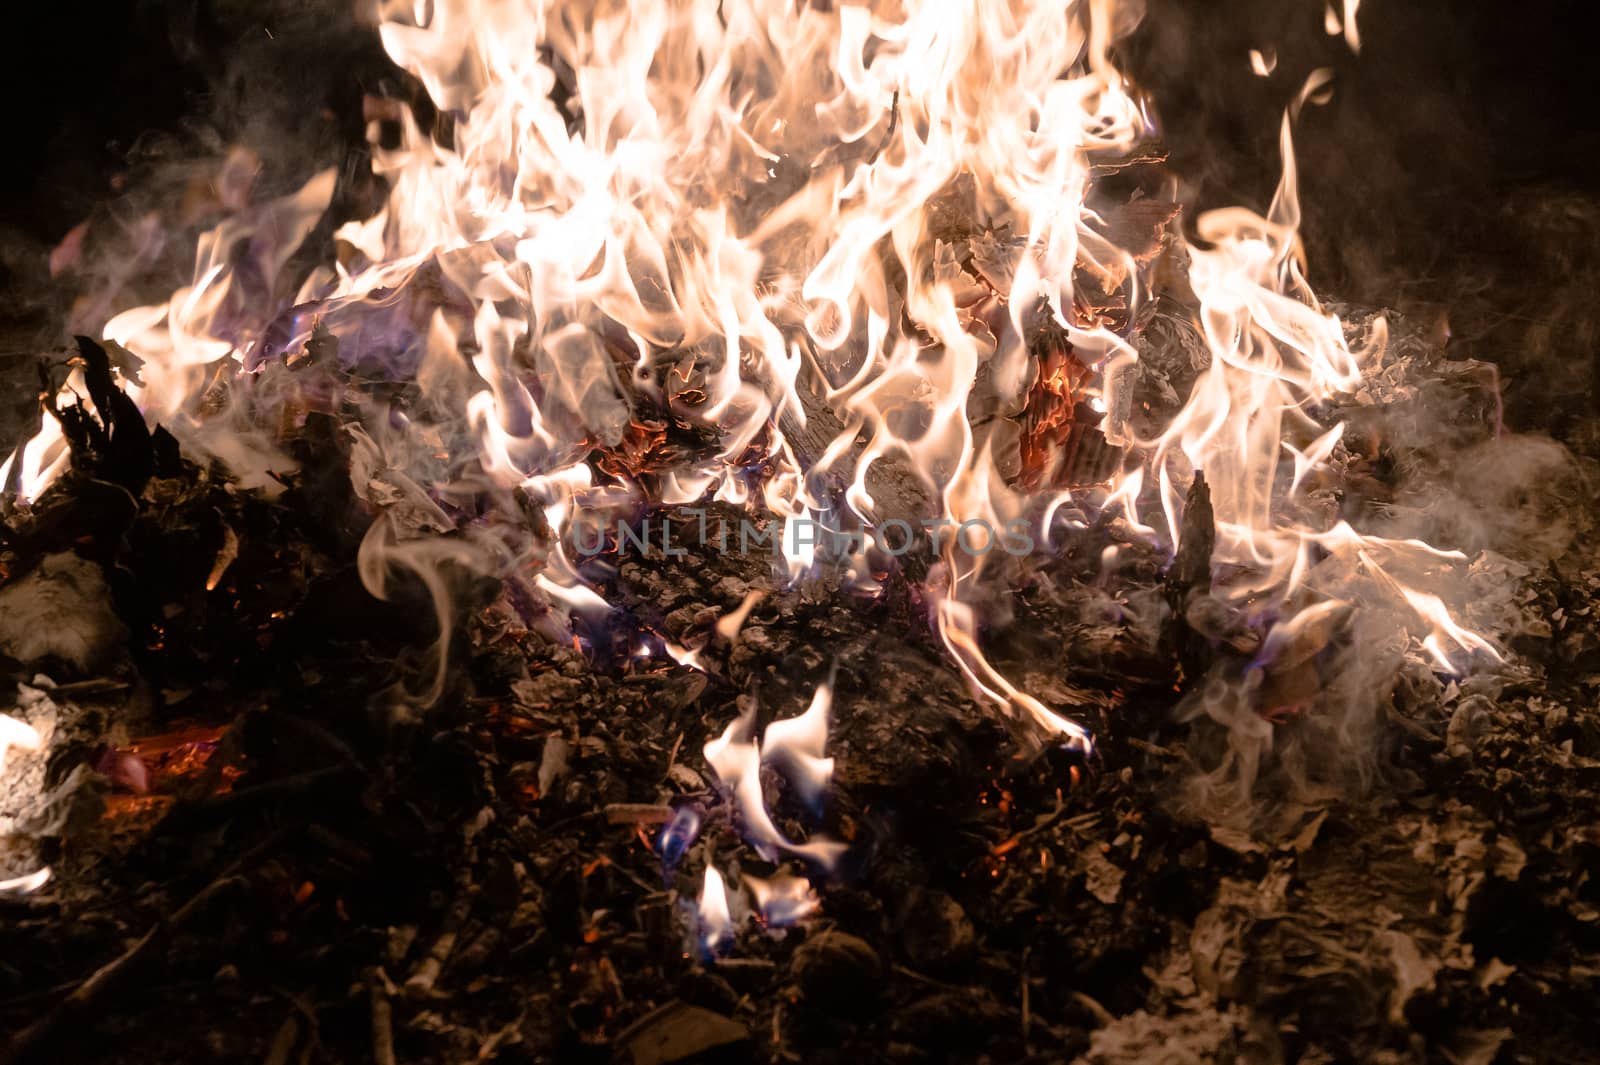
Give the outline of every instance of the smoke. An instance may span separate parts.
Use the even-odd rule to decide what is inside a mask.
[[[0,333],[12,351],[48,352],[74,334],[99,335],[99,328],[117,308],[159,302],[192,277],[194,245],[201,233],[245,211],[288,195],[321,169],[337,174],[328,215],[291,265],[300,272],[331,257],[334,221],[369,211],[378,188],[367,163],[362,93],[399,89],[404,78],[388,64],[373,32],[347,0],[241,2],[237,0],[197,0],[193,3],[112,5],[88,27],[41,24],[36,41],[79,40],[86,70],[74,69],[67,92],[49,92],[41,109],[47,128],[15,145],[28,164],[17,169],[33,182],[9,197],[0,237],[11,300]],[[74,10],[57,17],[84,21]]]
[[[1594,497],[1595,464],[1547,435],[1507,432],[1498,374],[1488,365],[1448,358],[1418,324],[1392,314],[1391,340],[1356,391],[1317,413],[1324,424],[1342,422],[1345,430],[1309,493],[1324,526],[1346,520],[1374,539],[1360,549],[1325,540],[1312,553],[1304,584],[1324,599],[1321,608],[1301,609],[1288,624],[1272,620],[1259,646],[1222,647],[1211,670],[1187,695],[1179,714],[1194,725],[1191,745],[1201,769],[1190,780],[1183,800],[1192,811],[1219,824],[1270,820],[1276,798],[1310,802],[1363,791],[1385,778],[1387,741],[1403,718],[1442,733],[1441,712],[1455,686],[1495,685],[1496,656],[1528,629],[1519,583],[1531,573],[1571,559],[1592,533],[1584,502]],[[1469,655],[1442,653],[1438,644],[1417,646],[1434,595],[1458,623],[1494,644]],[[1433,544],[1436,552],[1385,551],[1382,544]],[[1232,616],[1220,620],[1212,636],[1244,627]]]
[[[373,522],[363,540],[358,555],[358,571],[363,585],[372,596],[384,601],[391,599],[391,587],[397,575],[407,574],[421,583],[434,610],[438,636],[432,652],[433,666],[428,684],[420,691],[398,690],[399,703],[424,709],[433,706],[445,691],[449,676],[450,656],[459,604],[450,570],[469,574],[483,572],[487,554],[484,543],[429,535],[401,541],[398,528],[400,520],[394,512],[386,512]]]
[[[1600,306],[1587,296],[1600,280],[1600,137],[1589,114],[1600,77],[1562,4],[1461,5],[1442,0],[1374,1],[1360,5],[1360,55],[1324,30],[1320,2],[1149,0],[1150,13],[1124,51],[1123,64],[1152,98],[1172,164],[1195,207],[1267,203],[1277,174],[1271,161],[1276,116],[1311,69],[1332,68],[1334,96],[1326,106],[1308,110],[1297,127],[1306,246],[1313,285],[1354,305],[1398,309],[1448,344],[1449,357],[1482,359],[1502,369],[1508,422],[1513,430],[1546,432],[1561,444],[1600,456],[1593,415],[1600,409]],[[1252,73],[1249,50],[1270,51],[1278,60],[1269,78]]]
[[[1123,65],[1150,95],[1190,219],[1212,206],[1266,203],[1279,173],[1271,144],[1278,113],[1312,68],[1334,70],[1332,102],[1306,111],[1295,129],[1310,281],[1349,323],[1385,308],[1394,326],[1390,348],[1355,396],[1314,413],[1322,424],[1347,423],[1320,496],[1327,514],[1377,536],[1420,540],[1462,553],[1460,560],[1397,580],[1437,593],[1463,625],[1509,642],[1523,623],[1516,601],[1518,578],[1570,555],[1585,539],[1600,439],[1595,420],[1600,314],[1588,294],[1600,278],[1600,212],[1594,195],[1593,136],[1575,133],[1555,82],[1570,82],[1587,61],[1548,61],[1562,73],[1539,75],[1525,58],[1572,50],[1542,12],[1468,12],[1436,2],[1362,5],[1360,56],[1323,29],[1321,5],[1241,1],[1224,5],[1152,0],[1149,16],[1124,50]],[[1365,560],[1335,557],[1322,560],[1322,592],[1353,604],[1266,653],[1228,656],[1194,686],[1183,707],[1200,765],[1184,800],[1213,821],[1263,819],[1274,796],[1309,800],[1366,788],[1385,773],[1384,742],[1396,719],[1437,714],[1452,672],[1406,645],[1417,618],[1371,594]],[[1276,60],[1265,78],[1252,70],[1252,48]]]

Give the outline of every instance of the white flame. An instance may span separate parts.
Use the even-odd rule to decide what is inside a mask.
[[[781,875],[766,879],[745,875],[743,880],[754,899],[763,924],[770,928],[782,928],[799,922],[819,911],[821,903],[809,881],[801,877]]]
[[[1021,402],[1041,368],[1029,344],[1040,320],[1055,329],[1085,378],[1081,393],[1105,411],[1105,440],[1130,454],[1102,499],[1136,533],[1177,546],[1188,485],[1201,469],[1213,489],[1220,599],[1261,619],[1339,597],[1305,586],[1311,547],[1337,543],[1340,562],[1359,564],[1354,544],[1305,495],[1342,439],[1311,412],[1359,383],[1384,339],[1381,327],[1353,350],[1339,318],[1321,307],[1304,275],[1290,117],[1327,94],[1331,73],[1316,71],[1283,118],[1283,181],[1265,217],[1242,209],[1211,211],[1195,221],[1202,243],[1183,249],[1209,362],[1180,413],[1145,440],[1129,420],[1137,347],[1078,283],[1088,276],[1137,322],[1155,279],[1088,205],[1097,165],[1122,161],[1154,128],[1111,56],[1138,7],[1109,0],[898,0],[797,6],[789,0],[377,0],[380,35],[390,57],[423,85],[441,117],[437,137],[396,101],[374,102],[372,161],[390,192],[380,212],[337,229],[338,259],[297,280],[283,271],[332,198],[334,175],[318,174],[292,195],[255,206],[227,197],[228,215],[198,242],[192,281],[161,306],[128,308],[103,327],[144,363],[136,400],[190,446],[239,466],[272,449],[239,442],[302,415],[282,359],[305,357],[319,328],[347,370],[361,360],[415,381],[421,400],[404,411],[348,374],[338,386],[372,432],[428,440],[405,475],[425,493],[511,514],[530,497],[556,534],[535,543],[504,528],[427,548],[382,522],[363,550],[362,578],[380,596],[393,566],[413,570],[440,598],[446,560],[524,580],[564,613],[607,610],[559,544],[620,507],[714,499],[764,508],[778,519],[788,577],[812,573],[819,553],[800,533],[845,508],[859,525],[926,518],[868,488],[888,465],[912,473],[947,524],[1047,520],[1064,497],[1032,498],[1001,475],[993,424],[972,417],[976,399]],[[974,692],[1032,730],[1087,748],[1087,732],[1001,675],[981,647],[980,589],[998,567],[947,538],[925,589],[940,639]],[[1370,585],[1423,619],[1435,660],[1489,646],[1452,619],[1443,601],[1394,578],[1434,559],[1422,550],[1367,540]],[[789,850],[760,803],[760,750],[738,722],[706,752],[768,852]],[[62,461],[59,431],[50,426],[10,461],[31,499]],[[767,747],[818,777],[822,747],[780,722]],[[1358,50],[1357,0],[1344,0],[1324,21]],[[652,433],[667,425],[708,444],[651,451]],[[823,413],[842,427],[831,440],[799,442]],[[985,244],[982,286],[962,266],[959,243],[976,263]],[[855,586],[872,584],[863,558],[849,559]],[[1257,50],[1251,67],[1270,74],[1273,57]],[[694,649],[667,648],[680,661],[699,666]]]
[[[42,739],[38,731],[32,726],[7,714],[0,713],[0,772],[5,769],[7,752],[13,747],[27,751],[39,751]]]
[[[834,764],[833,759],[824,756],[829,730],[829,716],[832,700],[830,681],[819,685],[807,710],[801,715],[769,724],[763,736],[762,760],[783,774],[808,802],[816,803],[826,789],[831,778]]]
[[[702,950],[714,954],[724,951],[734,938],[734,923],[729,906],[727,886],[720,872],[715,866],[707,864],[698,903],[698,915]]]
[[[704,756],[722,785],[731,795],[742,818],[745,837],[763,857],[774,861],[784,852],[809,860],[826,869],[832,869],[848,847],[841,843],[820,838],[801,844],[792,843],[777,829],[766,806],[760,776],[762,753],[754,734],[756,708],[752,704],[719,735],[704,746]],[[790,736],[804,745],[800,753],[809,757],[811,761],[801,761],[785,756],[783,763],[786,769],[801,766],[803,775],[789,778],[797,788],[826,785],[827,777],[818,763],[824,763],[831,773],[831,760],[820,757],[821,744],[825,743],[827,702],[825,697],[821,704],[822,733],[820,739],[814,734],[814,725],[809,723],[799,729],[803,736]]]
[[[30,874],[0,881],[0,893],[10,893],[27,894],[35,891],[42,887],[52,879],[52,872],[50,867],[46,866]]]
[[[8,484],[15,465],[19,479],[17,497],[23,503],[33,503],[67,467],[71,457],[59,425],[54,419],[47,416],[44,420],[41,431],[0,464],[0,485]],[[63,395],[63,402],[72,397]]]
[[[763,597],[763,593],[757,589],[746,593],[739,607],[716,621],[715,630],[720,638],[730,643],[736,640],[750,614]]]

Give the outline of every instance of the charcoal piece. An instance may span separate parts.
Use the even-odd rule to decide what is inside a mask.
[[[729,981],[717,972],[696,966],[684,974],[677,982],[675,990],[681,1000],[695,1007],[718,1011],[730,1012],[736,1008],[739,994]]]
[[[159,477],[173,477],[179,475],[182,465],[180,446],[176,438],[162,426],[158,425],[151,431],[151,442],[155,475]]]
[[[744,1025],[718,1013],[681,1002],[675,1002],[647,1016],[618,1039],[615,1060],[619,1065],[677,1065],[681,1063],[730,1063],[746,1060],[748,1056],[749,1032]]]
[[[973,1047],[987,1041],[995,1031],[1012,1028],[1017,1022],[1012,1012],[986,991],[974,988],[937,991],[913,1003],[896,1014],[893,1024],[896,1031],[922,1045]]]
[[[902,929],[903,950],[910,963],[919,969],[937,972],[955,967],[969,960],[976,948],[976,934],[972,923],[959,903],[947,893],[935,891],[919,892],[910,907]]]
[[[1181,614],[1180,606],[1193,594],[1209,591],[1211,556],[1215,543],[1215,522],[1209,487],[1202,471],[1197,470],[1186,499],[1181,542],[1173,563],[1165,579],[1165,588],[1176,613]]]
[[[795,952],[793,959],[793,973],[808,1001],[823,1008],[839,1012],[855,1012],[873,1003],[877,998],[883,967],[877,952],[862,939],[839,931],[826,931],[812,937]]]

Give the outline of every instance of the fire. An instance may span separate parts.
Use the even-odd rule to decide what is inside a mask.
[[[52,874],[50,867],[43,867],[33,873],[0,881],[0,893],[12,892],[26,894],[37,890],[50,881]]]
[[[763,923],[769,928],[781,928],[798,922],[819,912],[821,903],[809,881],[799,877],[782,875],[767,879],[747,875],[742,879],[754,898]]]
[[[47,417],[40,432],[0,464],[0,486],[11,486],[16,476],[16,498],[23,503],[32,503],[68,467],[70,457],[65,438],[58,423]]]
[[[736,939],[739,929],[753,915],[743,893],[732,893],[721,872],[708,863],[694,911],[694,924],[698,930],[698,945],[702,956],[713,958],[728,951]],[[742,883],[754,903],[753,913],[760,927],[772,932],[800,923],[821,911],[821,902],[810,882],[804,878],[780,873],[770,878],[743,875]]]
[[[768,812],[760,774],[765,764],[780,772],[802,796],[815,803],[825,789],[832,772],[832,760],[823,756],[828,732],[828,712],[831,705],[831,685],[820,685],[807,712],[796,718],[775,722],[766,728],[764,742],[755,735],[756,708],[753,703],[716,739],[706,743],[703,754],[722,786],[731,797],[743,822],[743,834],[763,857],[773,861],[786,853],[831,870],[846,850],[845,844],[821,839],[794,844],[779,831]]]
[[[896,522],[998,530],[1020,522],[1049,544],[1052,518],[1067,504],[1115,509],[1133,532],[1177,549],[1188,486],[1202,470],[1215,495],[1217,598],[1263,629],[1343,597],[1351,583],[1408,610],[1439,669],[1495,648],[1453,619],[1442,599],[1399,578],[1452,560],[1424,545],[1361,536],[1306,491],[1340,446],[1341,427],[1317,421],[1318,406],[1359,384],[1385,340],[1381,324],[1356,341],[1313,295],[1300,254],[1291,116],[1326,90],[1329,74],[1314,74],[1283,120],[1283,182],[1265,216],[1238,207],[1198,218],[1199,245],[1176,248],[1210,362],[1176,416],[1152,426],[1129,413],[1139,311],[1151,301],[1154,246],[1124,247],[1092,200],[1097,168],[1119,166],[1149,139],[1155,124],[1113,60],[1139,6],[1106,0],[977,0],[796,5],[787,0],[379,0],[378,29],[390,57],[424,86],[439,115],[431,130],[395,101],[371,102],[372,161],[390,194],[377,214],[338,227],[336,258],[301,278],[285,273],[292,255],[329,207],[336,175],[319,173],[291,196],[252,206],[232,196],[230,214],[198,243],[193,280],[163,305],[122,310],[101,331],[139,360],[127,391],[194,452],[223,459],[250,485],[291,464],[271,432],[311,407],[345,409],[404,489],[362,544],[361,578],[381,598],[395,569],[412,570],[434,591],[447,644],[445,563],[523,582],[562,616],[608,611],[562,544],[638,503],[689,504],[709,498],[764,510],[780,521],[788,576],[807,576],[826,560],[794,531],[812,522],[854,530]],[[933,625],[973,690],[1032,734],[1087,749],[1086,730],[1006,679],[983,653],[981,588],[996,577],[996,557],[946,535],[926,587]],[[767,728],[762,747],[746,715],[705,750],[735,800],[760,850],[832,862],[836,844],[787,842],[764,811],[758,771],[768,757],[812,797],[826,784],[827,689],[809,712]],[[1075,401],[1089,400],[1125,461],[1109,485],[1059,487]],[[4,468],[29,501],[63,468],[61,433],[50,424]],[[876,483],[890,467],[916,478],[930,503],[921,511]],[[461,526],[438,503],[465,499],[518,521]],[[1022,444],[973,413],[980,403],[1025,417]],[[1345,0],[1326,25],[1358,50],[1357,0]],[[402,401],[361,385],[355,367],[409,384]],[[864,548],[839,561],[855,588],[874,586]],[[444,690],[444,663],[416,702],[429,703]],[[731,641],[754,599],[718,626]],[[699,668],[698,651],[671,647],[672,657]],[[1029,343],[1045,329],[1053,338],[1046,358]],[[1026,476],[1002,472],[1019,446]]]
[[[792,781],[797,790],[809,803],[816,804],[826,789],[833,772],[833,760],[824,756],[829,727],[829,714],[832,698],[832,681],[818,686],[807,710],[799,716],[774,722],[765,731],[766,759]]]
[[[698,904],[701,949],[707,954],[715,955],[727,949],[735,935],[735,925],[729,906],[727,887],[722,875],[715,866],[707,865]]]

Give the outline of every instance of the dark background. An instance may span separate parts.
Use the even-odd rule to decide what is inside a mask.
[[[1312,282],[1336,298],[1449,321],[1452,353],[1502,365],[1513,421],[1581,444],[1591,442],[1600,369],[1600,128],[1594,116],[1600,72],[1578,3],[1463,4],[1454,0],[1365,0],[1359,19],[1364,47],[1359,58],[1323,31],[1320,0],[1149,0],[1149,15],[1122,53],[1137,82],[1152,94],[1174,162],[1204,206],[1237,202],[1264,207],[1277,178],[1277,117],[1312,68],[1332,65],[1338,75],[1333,103],[1308,109],[1297,133]],[[346,0],[57,0],[8,10],[4,101],[8,162],[0,171],[0,359],[12,364],[60,341],[61,297],[43,270],[47,250],[90,212],[132,212],[161,170],[243,141],[262,147],[266,185],[287,185],[330,162],[361,170],[361,94],[397,88],[375,39]],[[1272,78],[1253,77],[1246,56],[1250,47],[1276,48],[1281,62]]]
[[[1332,103],[1305,109],[1296,134],[1311,281],[1322,293],[1354,304],[1397,308],[1450,329],[1450,354],[1492,361],[1502,368],[1510,422],[1517,428],[1548,433],[1595,454],[1600,357],[1600,77],[1585,7],[1573,2],[1465,3],[1454,0],[1364,0],[1358,20],[1363,46],[1359,57],[1323,30],[1321,3],[1306,0],[1149,0],[1149,13],[1128,50],[1128,68],[1154,98],[1175,168],[1198,186],[1200,206],[1268,203],[1277,174],[1277,117],[1312,69],[1327,65],[1337,72]],[[1248,48],[1274,46],[1281,60],[1271,79],[1249,72]]]

